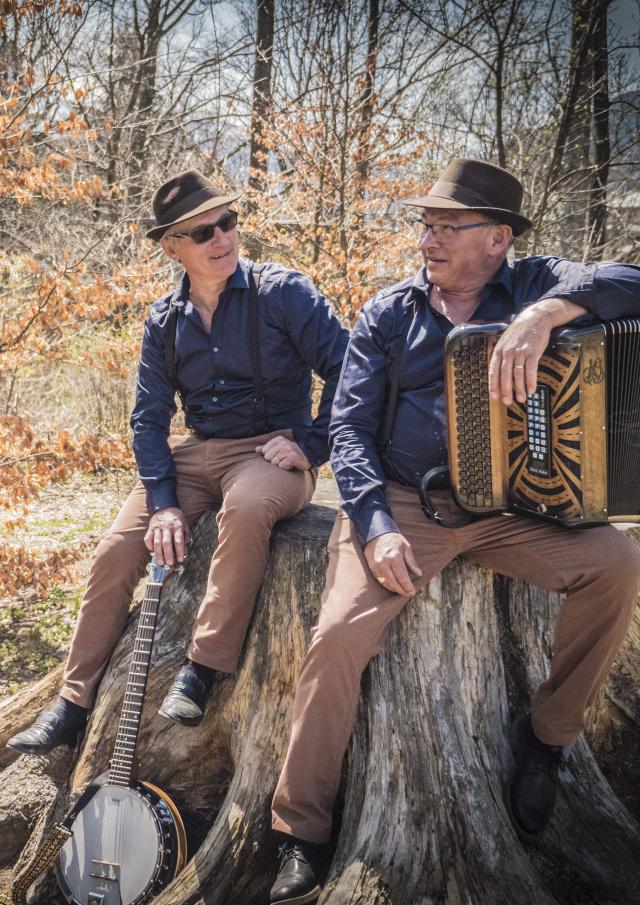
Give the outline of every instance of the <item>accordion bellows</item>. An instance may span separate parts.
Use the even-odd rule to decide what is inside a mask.
[[[445,377],[451,482],[455,497],[462,507],[474,512],[510,511],[547,517],[568,525],[640,521],[640,319],[618,319],[577,328],[559,328],[552,331],[550,343],[539,363],[536,392],[523,405],[515,401],[510,407],[488,396],[488,367],[494,347],[507,324],[463,324],[450,332],[445,348]]]

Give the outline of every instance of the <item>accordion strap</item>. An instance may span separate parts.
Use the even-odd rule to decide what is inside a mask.
[[[432,489],[448,487],[450,483],[448,466],[438,466],[431,469],[423,476],[416,475],[422,511],[428,519],[437,521],[446,528],[457,528],[469,524],[473,519],[471,514],[463,515],[459,521],[455,522],[450,521],[443,516],[434,504],[429,493]]]

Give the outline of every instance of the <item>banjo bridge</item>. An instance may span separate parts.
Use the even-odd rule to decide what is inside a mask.
[[[120,878],[120,864],[110,862],[96,859],[91,859],[91,864],[94,865],[94,870],[88,874],[92,879],[98,879],[118,883]]]

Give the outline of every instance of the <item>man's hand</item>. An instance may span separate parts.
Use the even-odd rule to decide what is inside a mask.
[[[550,298],[533,304],[519,314],[504,332],[494,349],[489,369],[489,390],[492,398],[501,398],[506,405],[512,404],[514,391],[517,401],[524,403],[527,397],[536,391],[538,363],[549,342],[550,332],[554,327],[562,325],[587,312],[585,308],[566,299]]]
[[[404,596],[412,596],[417,592],[410,576],[409,571],[419,577],[423,574],[416,561],[410,543],[398,532],[389,532],[372,539],[364,547],[364,554],[370,570],[376,579],[390,592],[400,594]]]
[[[184,560],[186,545],[191,537],[184,514],[179,508],[168,507],[156,511],[150,519],[149,526],[144,538],[145,545],[154,554],[157,565],[173,566],[176,560],[179,564]]]
[[[309,470],[311,465],[299,446],[294,442],[282,436],[278,436],[271,439],[263,445],[256,447],[256,452],[262,455],[266,461],[270,462],[280,468],[287,470],[297,469],[303,471]]]

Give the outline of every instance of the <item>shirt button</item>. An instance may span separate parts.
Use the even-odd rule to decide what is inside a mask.
[[[218,401],[218,397],[217,396],[213,396],[212,399],[213,402],[217,402]]]
[[[213,351],[216,352],[220,351],[219,350],[219,349],[216,345],[214,348],[213,346]]]
[[[225,381],[224,379],[220,379],[219,382],[220,384],[224,385]]]

